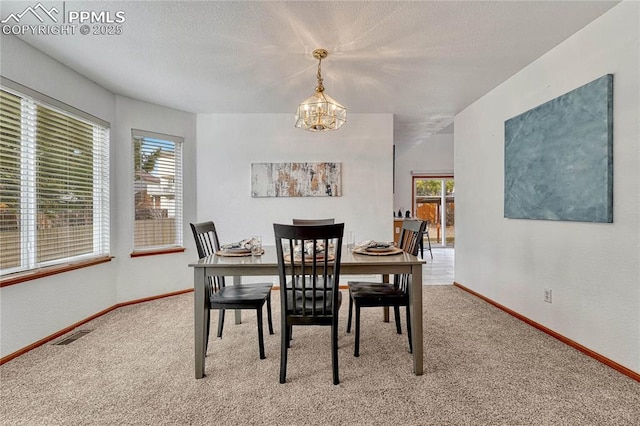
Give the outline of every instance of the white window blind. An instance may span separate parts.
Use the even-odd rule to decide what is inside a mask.
[[[134,202],[134,231],[133,240],[134,252],[161,250],[182,247],[183,243],[182,227],[182,151],[183,139],[179,137],[166,135],[134,129],[132,133],[134,168],[133,192]]]
[[[4,274],[109,255],[109,129],[101,123],[96,123],[28,95],[3,87],[0,99],[0,133],[2,140],[0,151],[0,248],[1,252],[0,271]]]

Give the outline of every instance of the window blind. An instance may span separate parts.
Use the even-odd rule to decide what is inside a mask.
[[[69,263],[109,254],[109,129],[23,94],[2,88],[0,108],[2,144],[0,150],[0,242],[2,254],[0,269],[3,274],[58,264]]]
[[[181,247],[183,243],[182,224],[182,151],[183,138],[138,130],[132,130],[132,139],[134,171],[133,175],[134,221],[133,252],[160,250]]]
[[[2,139],[0,147],[0,270],[19,268],[21,258],[21,242],[20,223],[21,181],[20,177],[21,153],[21,101],[19,97],[1,90],[0,95],[0,135]]]

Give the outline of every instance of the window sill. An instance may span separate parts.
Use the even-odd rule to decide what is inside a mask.
[[[173,248],[169,248],[154,250],[140,251],[136,251],[130,254],[130,257],[134,258],[135,257],[158,255],[184,252],[186,248],[182,247],[175,247]]]
[[[111,256],[104,256],[98,258],[72,263],[40,268],[39,269],[22,272],[18,272],[13,274],[9,274],[0,278],[0,287],[4,287],[44,277],[91,266],[103,263],[110,262],[113,257]]]

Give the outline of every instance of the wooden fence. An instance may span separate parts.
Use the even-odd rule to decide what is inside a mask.
[[[38,229],[36,234],[37,242],[34,242],[37,247],[37,262],[41,262],[91,253],[93,249],[93,228],[91,224],[73,225],[59,227],[47,227]],[[174,243],[176,238],[175,224],[175,218],[163,218],[159,219],[135,220],[134,247],[139,248],[160,246]],[[20,265],[20,232],[16,229],[6,229],[0,231],[0,269],[16,267]]]
[[[93,251],[93,227],[89,224],[58,227],[50,227],[38,229],[36,233],[37,242],[33,243],[37,247],[36,262],[43,262],[90,253]],[[20,262],[20,235],[18,230],[4,230],[0,232],[0,251],[1,255],[0,268],[2,269],[19,266]]]
[[[175,243],[176,239],[176,225],[175,218],[161,218],[157,219],[135,220],[134,243],[134,248],[141,248],[167,245]]]

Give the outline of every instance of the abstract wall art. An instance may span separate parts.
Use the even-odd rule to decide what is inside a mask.
[[[266,197],[338,197],[342,195],[341,188],[341,163],[325,162],[315,163],[251,163],[251,194],[253,198]]]
[[[509,218],[612,223],[613,219],[613,75],[609,74],[505,121],[504,194],[504,217]]]

